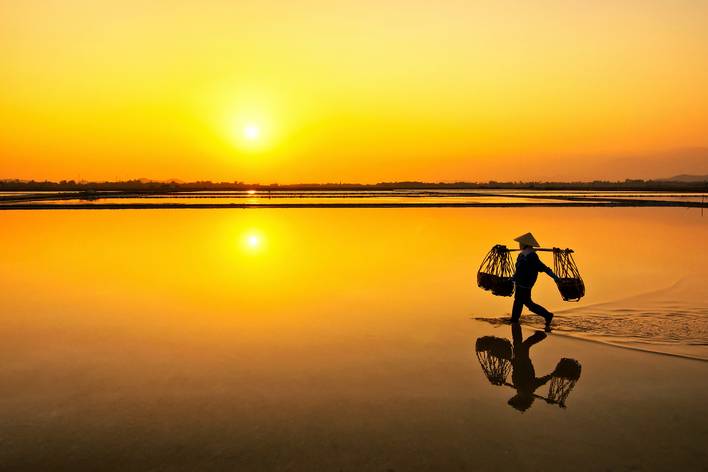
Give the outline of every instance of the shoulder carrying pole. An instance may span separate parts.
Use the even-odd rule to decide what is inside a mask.
[[[575,252],[571,249],[567,248],[568,249],[552,248],[534,248],[535,251],[546,252],[560,252],[569,253],[573,253]],[[522,250],[520,249],[508,249],[507,247],[507,251],[512,252],[517,252]]]

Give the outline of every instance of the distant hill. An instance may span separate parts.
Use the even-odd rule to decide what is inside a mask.
[[[678,182],[701,182],[705,180],[705,176],[708,171],[708,147],[696,147],[670,150],[656,153],[616,159],[607,163],[606,171],[610,173],[613,169],[617,172],[623,174],[632,179],[651,179]],[[669,175],[674,177],[666,179],[661,177]],[[685,177],[689,178],[698,177],[694,180],[683,179]]]
[[[708,147],[695,147],[666,150],[658,152],[621,155],[594,156],[590,155],[580,155],[573,157],[566,157],[550,158],[544,161],[544,165],[525,170],[529,180],[535,180],[565,182],[581,180],[586,181],[600,180],[621,181],[628,179],[638,179],[668,182],[697,182],[692,180],[674,180],[685,176],[698,177],[700,183],[708,173]]]
[[[708,182],[708,175],[700,175],[683,174],[677,175],[669,178],[659,179],[659,181],[674,182]]]

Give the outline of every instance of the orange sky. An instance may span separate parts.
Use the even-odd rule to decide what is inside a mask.
[[[656,1],[438,1],[231,1],[223,0],[173,1],[26,0],[0,3],[0,178],[97,179],[155,178],[234,180],[268,183],[410,180],[562,179],[648,177],[681,172],[707,173],[708,151],[692,149],[693,159],[686,160],[671,150],[708,147],[708,2],[692,0]],[[243,129],[257,127],[257,138],[246,139]]]

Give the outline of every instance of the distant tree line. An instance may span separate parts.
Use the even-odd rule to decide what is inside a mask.
[[[452,190],[469,189],[488,190],[492,189],[543,190],[623,190],[646,191],[677,191],[696,192],[708,190],[708,181],[685,182],[662,180],[646,180],[628,179],[623,181],[561,182],[522,181],[454,182],[420,182],[416,181],[384,182],[373,184],[339,183],[304,184],[250,184],[238,181],[226,182],[197,181],[193,182],[161,181],[152,181],[141,179],[118,181],[90,182],[86,181],[64,180],[58,182],[12,179],[0,180],[0,191],[78,191],[87,193],[101,191],[160,192],[238,190],[367,190],[448,189]]]

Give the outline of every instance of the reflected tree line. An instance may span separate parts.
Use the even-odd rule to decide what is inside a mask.
[[[493,336],[486,336],[478,338],[476,342],[476,354],[484,374],[492,385],[513,388],[516,392],[508,401],[509,405],[522,412],[528,410],[537,398],[565,409],[569,396],[581,376],[581,365],[577,360],[568,358],[561,358],[552,372],[542,376],[537,376],[531,359],[530,352],[531,347],[547,338],[546,334],[538,330],[524,341],[520,325],[512,322],[512,342],[507,339]],[[548,389],[545,396],[536,393],[539,389],[548,384]]]

